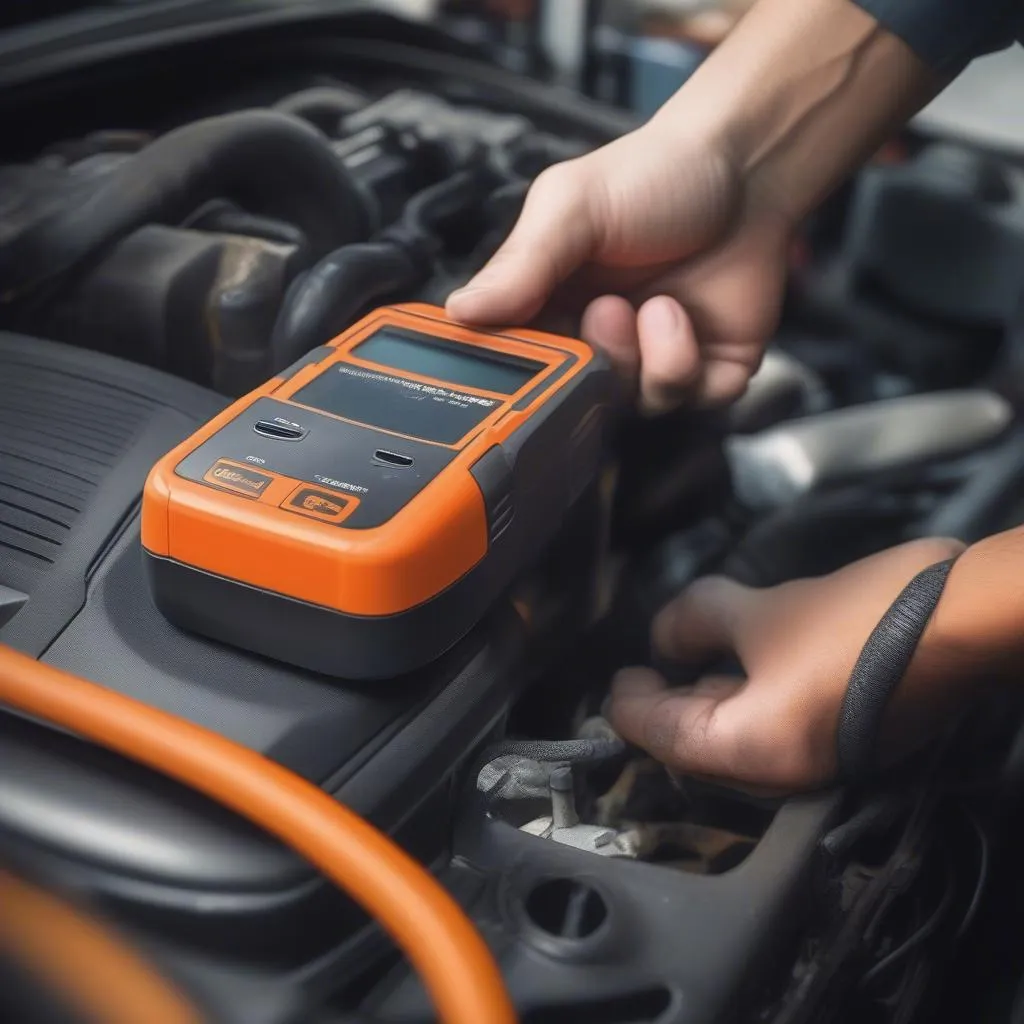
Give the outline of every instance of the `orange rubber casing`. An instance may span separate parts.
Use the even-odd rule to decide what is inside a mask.
[[[505,443],[592,365],[596,352],[579,340],[528,330],[482,332],[451,323],[439,308],[418,304],[379,308],[327,345],[320,360],[273,379],[240,399],[155,464],[145,486],[142,514],[142,545],[149,554],[263,590],[353,616],[391,616],[427,602],[466,575],[489,551],[488,519],[483,496],[469,468],[493,446]],[[458,454],[414,499],[387,521],[371,529],[347,530],[343,525],[362,500],[357,488],[325,476],[314,482],[321,496],[303,510],[285,508],[290,499],[313,482],[241,460],[232,460],[203,482],[183,478],[176,470],[184,459],[263,397],[290,404],[299,423],[310,410],[291,397],[339,362],[444,388],[452,385],[418,374],[368,363],[352,355],[351,349],[382,327],[396,327],[544,364],[544,369],[511,397],[458,384],[458,391],[496,402],[495,410],[449,448]],[[261,477],[269,477],[256,494],[252,490]],[[399,440],[410,435],[385,430]]]

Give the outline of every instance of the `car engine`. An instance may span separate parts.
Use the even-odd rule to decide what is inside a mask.
[[[776,341],[744,398],[724,413],[680,412],[622,423],[609,469],[500,608],[430,669],[384,685],[352,684],[304,672],[174,630],[148,600],[139,553],[139,499],[149,466],[211,416],[385,302],[440,302],[494,253],[539,173],[631,130],[629,117],[483,64],[392,19],[340,15],[321,24],[232,34],[106,59],[7,88],[0,111],[0,382],[0,642],[213,729],[290,768],[383,828],[439,876],[495,949],[524,1024],[779,1024],[917,1021],[936,999],[944,972],[977,928],[1001,821],[1021,797],[1021,714],[1016,706],[991,707],[870,790],[767,799],[672,775],[617,740],[600,711],[616,669],[647,661],[650,617],[693,579],[714,570],[759,587],[824,572],[913,536],[981,537],[1022,521],[1024,179],[1013,164],[941,139],[911,138],[876,158],[805,227]],[[203,797],[72,736],[7,712],[0,717],[0,847],[6,860],[91,901],[199,993],[217,1021],[263,1024],[432,1021],[426,994],[383,934],[299,858]]]

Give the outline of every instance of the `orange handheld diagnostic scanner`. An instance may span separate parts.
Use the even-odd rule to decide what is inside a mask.
[[[143,496],[142,539],[151,591],[161,612],[178,626],[299,667],[351,679],[384,678],[409,672],[437,658],[464,636],[555,534],[567,511],[598,474],[603,460],[605,423],[617,396],[617,382],[607,361],[582,341],[525,330],[485,333],[453,324],[432,305],[383,307],[235,403],[162,459],[151,471]]]

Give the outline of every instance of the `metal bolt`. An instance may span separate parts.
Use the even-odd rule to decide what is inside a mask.
[[[561,766],[554,769],[549,776],[549,787],[552,805],[552,823],[554,828],[569,828],[578,824],[580,820],[576,810],[572,771],[570,766]]]

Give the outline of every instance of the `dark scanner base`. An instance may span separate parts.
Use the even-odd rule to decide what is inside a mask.
[[[461,581],[432,600],[398,615],[377,617],[353,616],[222,577],[173,560],[143,552],[144,566],[154,604],[165,618],[179,628],[300,669],[348,681],[389,681],[404,677],[437,661],[470,632],[485,607],[476,588],[463,586]]]

